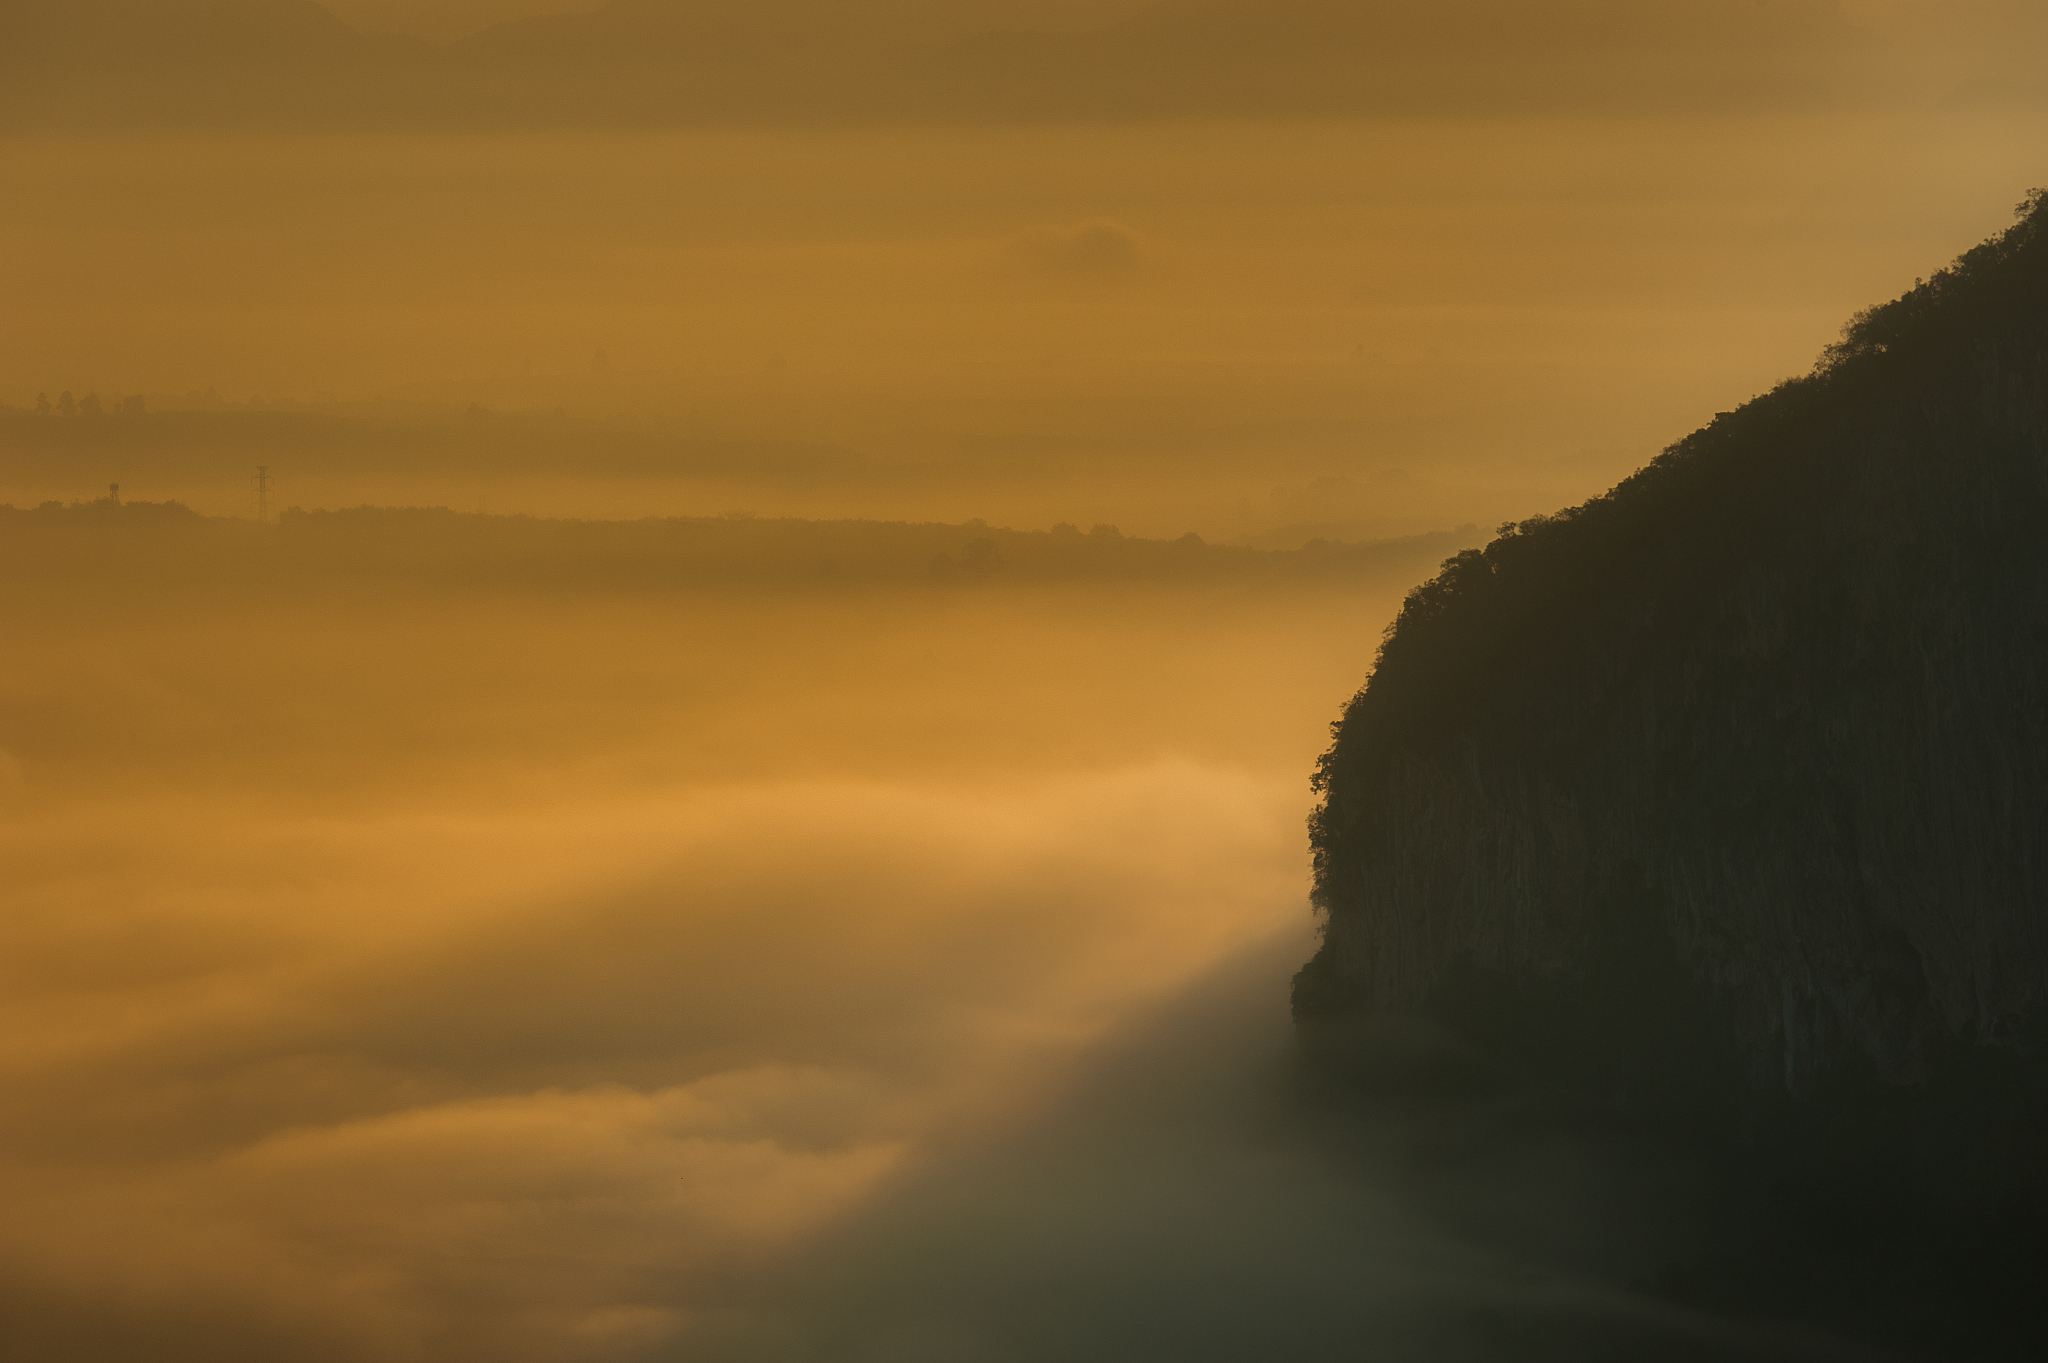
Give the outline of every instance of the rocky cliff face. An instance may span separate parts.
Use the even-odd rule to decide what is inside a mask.
[[[1410,597],[1318,772],[1324,800],[1312,826],[1325,945],[1296,981],[1296,1014],[1310,1020],[1376,1009],[1426,1009],[1454,990],[1621,991],[1610,1027],[1685,1000],[1750,1083],[1801,1093],[1826,1073],[1852,1071],[1913,1085],[1958,1051],[2034,1052],[2048,1014],[2048,208],[2037,193],[2014,227],[1903,298],[1859,316],[1816,371],[1717,419],[1600,499],[1558,515],[1506,527],[1486,550],[1462,553]]]

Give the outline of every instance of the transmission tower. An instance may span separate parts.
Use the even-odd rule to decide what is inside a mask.
[[[272,480],[268,472],[267,466],[259,466],[256,474],[252,481],[257,488],[258,511],[258,522],[268,521],[268,492]]]

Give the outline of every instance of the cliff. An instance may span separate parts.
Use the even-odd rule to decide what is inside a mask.
[[[1308,1023],[1391,1010],[1480,1014],[1546,998],[1656,1071],[1687,1046],[1749,1091],[1802,1097],[1841,1074],[1908,1089],[1991,1055],[2033,1064],[2048,1020],[2048,200],[2037,190],[2012,228],[1897,300],[1859,315],[1817,368],[1693,433],[1605,495],[1559,514],[1505,526],[1487,548],[1459,554],[1407,598],[1366,685],[1348,704],[1315,779],[1323,800],[1310,825],[1325,942],[1295,982],[1296,1015]]]

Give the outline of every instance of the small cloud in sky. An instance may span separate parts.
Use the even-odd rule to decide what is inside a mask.
[[[1045,226],[1031,229],[1011,241],[1012,254],[1032,271],[1071,278],[1113,279],[1133,276],[1143,268],[1144,249],[1137,232],[1111,220],[1094,220],[1071,226]]]

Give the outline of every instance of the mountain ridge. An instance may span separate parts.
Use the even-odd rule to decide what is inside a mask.
[[[2048,512],[2048,196],[2033,193],[2013,226],[1896,300],[1858,314],[1815,369],[1699,429],[1599,499],[1512,525],[1411,593],[1319,766],[1312,843],[1326,940],[1295,986],[1297,1014],[1312,1019],[1359,1009],[1422,1007],[1461,968],[1514,977],[1581,977],[1627,917],[1652,954],[1709,997],[1752,1080],[1800,1094],[1830,1069],[1859,1068],[1892,1085],[1923,1083],[1946,1048],[1984,1045],[2034,1055],[2048,1038],[2048,869],[2034,851],[2048,806],[2048,563],[2029,527]]]

